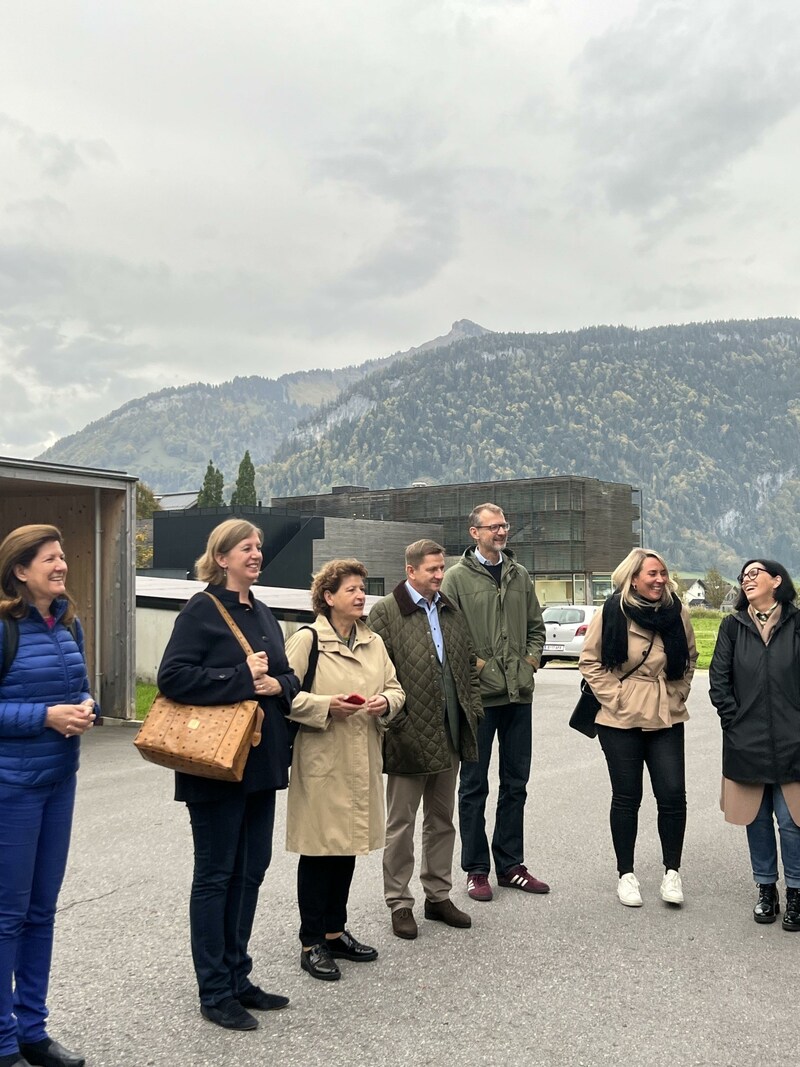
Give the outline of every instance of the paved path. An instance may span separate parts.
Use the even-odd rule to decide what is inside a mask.
[[[566,728],[577,691],[576,672],[549,667],[538,675],[535,714],[534,765],[526,831],[529,867],[554,887],[546,898],[500,889],[491,904],[469,902],[459,872],[453,898],[473,914],[473,930],[456,931],[420,918],[420,938],[410,943],[393,938],[381,892],[380,853],[357,862],[349,922],[355,934],[382,951],[377,964],[347,965],[340,983],[317,983],[299,970],[294,881],[296,859],[283,851],[284,803],[279,803],[276,851],[262,894],[252,946],[256,982],[292,997],[290,1009],[262,1016],[258,1032],[229,1033],[201,1020],[189,953],[187,910],[191,865],[190,835],[185,808],[171,800],[172,775],[141,760],[133,748],[129,728],[100,728],[85,740],[70,868],[61,899],[51,993],[52,1034],[86,1053],[88,1067],[330,1065],[518,1065],[536,1066],[794,1064],[798,1058],[797,1006],[800,936],[752,923],[754,897],[743,830],[726,826],[717,808],[720,733],[707,697],[707,677],[699,673],[690,702],[693,717],[687,728],[689,824],[683,870],[687,902],[683,909],[670,909],[657,898],[661,874],[652,797],[644,803],[636,865],[646,904],[641,910],[620,907],[607,821],[609,790],[600,746]]]

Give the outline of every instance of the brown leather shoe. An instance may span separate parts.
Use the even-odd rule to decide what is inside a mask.
[[[424,910],[425,918],[443,922],[451,927],[462,928],[470,928],[472,924],[470,916],[456,907],[449,898],[439,902],[425,901]]]
[[[418,938],[418,927],[410,908],[401,908],[392,912],[391,917],[393,931],[395,935],[401,938],[410,940]]]

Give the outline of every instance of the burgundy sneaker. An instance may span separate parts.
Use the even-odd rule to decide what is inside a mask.
[[[493,892],[486,873],[480,872],[469,872],[467,879],[467,887],[468,895],[473,899],[479,901],[487,902],[493,900]]]
[[[550,886],[534,877],[524,865],[520,864],[513,867],[503,874],[498,876],[498,884],[503,887],[516,888],[528,893],[547,894],[550,890]]]

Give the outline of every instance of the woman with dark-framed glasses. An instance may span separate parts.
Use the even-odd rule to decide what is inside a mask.
[[[796,589],[785,567],[774,560],[752,558],[745,563],[739,576],[740,591],[732,614],[722,621],[710,669],[710,697],[720,717],[723,734],[723,775],[721,805],[727,822],[746,826],[753,875],[759,894],[752,916],[757,923],[774,923],[779,915],[778,859],[774,824],[777,820],[786,887],[786,904],[782,924],[785,931],[800,931],[800,612],[795,605]]]

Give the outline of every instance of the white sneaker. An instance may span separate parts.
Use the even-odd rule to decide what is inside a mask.
[[[641,907],[643,902],[638,881],[633,873],[627,873],[620,878],[617,891],[620,902],[624,905],[630,907]]]
[[[680,874],[677,870],[667,870],[661,883],[660,894],[663,901],[672,904],[679,905],[684,902],[684,896],[682,888],[682,882]]]

